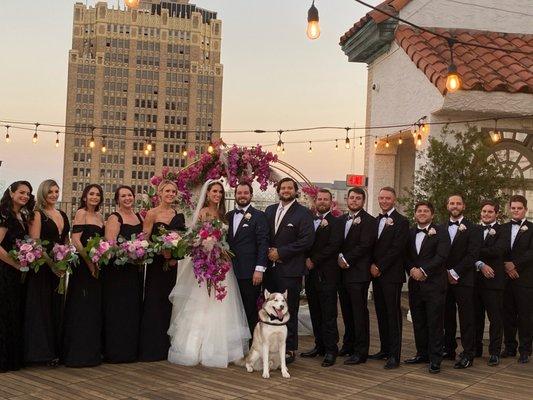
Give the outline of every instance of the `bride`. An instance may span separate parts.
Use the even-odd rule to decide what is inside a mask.
[[[227,288],[227,296],[221,301],[215,299],[214,292],[210,297],[204,283],[200,288],[194,274],[192,260],[188,257],[179,262],[179,266],[177,282],[169,297],[173,306],[170,326],[168,331],[171,341],[168,358],[171,363],[190,366],[200,364],[211,367],[218,367],[225,368],[231,362],[243,357],[248,349],[248,341],[251,336],[249,330],[245,312],[239,292],[237,280],[233,272],[228,271],[224,284]],[[209,180],[203,185],[191,225],[192,228],[199,222],[216,219],[225,221],[225,200],[223,184],[219,181]]]

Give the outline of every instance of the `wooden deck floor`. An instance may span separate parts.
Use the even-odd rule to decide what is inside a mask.
[[[13,373],[0,374],[0,399],[20,400],[85,399],[166,399],[320,399],[411,399],[452,397],[456,399],[533,399],[533,364],[519,365],[515,359],[505,360],[497,367],[487,367],[485,358],[475,360],[474,367],[466,370],[453,370],[451,361],[443,362],[441,373],[436,375],[427,374],[426,366],[401,366],[398,370],[388,371],[382,369],[384,362],[372,361],[356,366],[344,366],[341,358],[334,367],[322,368],[319,359],[299,359],[288,367],[292,377],[289,381],[281,378],[279,371],[274,371],[270,380],[263,380],[259,372],[249,374],[241,367],[232,366],[227,369],[213,369],[201,367],[179,367],[166,362],[117,365],[103,365],[96,368],[80,369],[34,367]],[[412,325],[405,321],[403,356],[414,355]],[[377,349],[377,329],[375,319],[372,311],[372,351]],[[301,350],[312,347],[312,337],[301,337]]]

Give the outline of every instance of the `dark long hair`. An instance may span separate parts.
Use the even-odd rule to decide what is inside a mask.
[[[82,193],[80,201],[80,205],[77,209],[87,209],[87,197],[89,192],[92,188],[96,188],[99,192],[100,196],[100,200],[99,204],[95,207],[95,211],[99,211],[100,207],[104,200],[103,197],[103,190],[101,186],[97,184],[89,184],[89,185],[85,187]]]
[[[34,214],[35,202],[35,198],[32,193],[33,189],[30,183],[27,181],[20,180],[13,183],[6,189],[0,201],[0,212],[2,215],[15,217],[13,209],[13,201],[10,194],[16,192],[20,186],[24,185],[28,187],[30,191],[29,199],[26,205],[21,209],[21,213],[25,216],[28,221],[32,221]]]
[[[207,186],[206,197],[205,196],[203,207],[207,207],[209,206],[208,201],[208,196],[207,194],[211,189],[214,185],[219,185],[222,189],[222,197],[219,204],[218,210],[219,216],[217,217],[223,221],[225,221],[226,212],[225,197],[225,191],[224,187],[221,182],[215,181],[213,182],[212,182]]]

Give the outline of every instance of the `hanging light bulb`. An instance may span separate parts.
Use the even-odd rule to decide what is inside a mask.
[[[60,144],[59,137],[59,133],[61,132],[57,131],[56,132],[56,136],[55,147],[58,148]]]
[[[335,139],[335,144],[336,142],[335,146],[335,150],[338,151],[338,141],[339,140]]]
[[[10,138],[9,131],[10,125],[6,125],[5,128],[6,126],[6,132],[5,139],[6,143],[10,143],[11,139]]]
[[[385,146],[386,148],[390,148],[388,147],[390,146],[388,136],[390,135],[387,135]]]
[[[423,134],[427,134],[428,133],[429,127],[427,123],[423,122],[421,126],[421,130]]]
[[[312,143],[313,142],[309,141],[309,145],[308,152],[311,153],[312,153]]]
[[[495,119],[495,123],[494,130],[490,132],[490,135],[493,142],[495,143],[499,141],[500,141],[501,138],[500,133],[497,128],[497,119]]]
[[[212,144],[210,143],[207,149],[208,153],[212,154],[214,152],[214,148]]]
[[[358,138],[360,139],[359,141],[359,145],[361,148],[363,144],[362,141],[362,137]]]
[[[39,125],[40,125],[39,123],[35,123],[35,130],[32,140],[33,144],[36,144],[38,141],[38,135],[37,130]]]
[[[125,0],[125,3],[128,8],[133,9],[137,9],[139,8],[140,0]]]
[[[283,142],[281,138],[281,136],[283,132],[281,129],[279,132],[278,130],[279,138],[279,139],[277,143],[276,151],[279,152],[281,151],[283,146]]]
[[[453,50],[453,45],[455,44],[455,40],[453,38],[449,38],[448,43],[450,50],[450,64],[448,68],[446,83],[446,88],[448,93],[454,93],[461,88],[461,81],[459,76],[457,72],[457,68],[454,63],[453,56],[454,55]]]
[[[346,130],[345,147],[346,149],[350,149],[351,145],[350,147],[350,140],[348,136],[349,132],[349,128],[345,128]]]
[[[308,12],[308,22],[306,34],[309,39],[314,40],[320,37],[319,15],[318,9],[314,6],[314,0]]]
[[[285,148],[283,143],[282,150],[282,155],[286,154],[285,153]]]
[[[398,140],[398,144],[400,145],[403,144],[403,140],[401,136]]]
[[[419,133],[417,136],[416,144],[417,146],[421,146],[422,142],[422,135]]]
[[[186,149],[185,148],[182,152],[182,156],[185,157],[187,157],[188,153]]]
[[[101,151],[102,153],[106,153],[107,150],[105,140],[106,142],[106,138],[104,135],[102,138],[102,144]]]
[[[374,147],[377,148],[378,146],[378,144],[377,137],[375,138]]]
[[[151,142],[151,140],[148,140],[147,146],[146,147],[149,152],[151,152],[153,150],[153,146]]]

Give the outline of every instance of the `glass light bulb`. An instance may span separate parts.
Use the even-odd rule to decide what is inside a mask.
[[[449,93],[454,93],[459,89],[461,85],[459,75],[455,72],[452,72],[448,73],[446,84],[446,88]]]
[[[107,149],[105,145],[103,145],[101,149],[102,154],[103,153],[106,153]]]
[[[318,39],[319,38],[321,33],[319,23],[319,21],[309,21],[307,26],[307,30],[306,33],[308,38],[312,40]]]
[[[33,136],[32,140],[33,144],[36,144],[38,141],[38,137],[36,132]]]
[[[207,153],[213,153],[214,151],[214,149],[212,145],[210,144],[208,147],[207,151],[209,152]]]
[[[417,146],[421,146],[422,142],[422,138],[421,134],[418,134],[417,139]]]
[[[151,143],[149,143],[148,142],[147,147],[148,152],[152,151],[153,147]]]
[[[139,7],[140,1],[141,0],[125,0],[125,4],[130,8],[133,9],[137,9]]]
[[[58,148],[60,144],[59,139],[56,139],[55,146],[57,148]]]
[[[403,139],[401,138],[399,138],[398,143],[399,145],[403,144]]]
[[[95,143],[94,139],[91,139],[89,143],[89,146],[91,149],[95,147]]]

